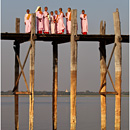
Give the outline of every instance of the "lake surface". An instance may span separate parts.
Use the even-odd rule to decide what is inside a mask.
[[[77,97],[77,129],[75,130],[100,130],[101,123],[100,122],[100,97]],[[35,97],[34,110],[34,130],[52,130],[52,98],[50,97]],[[2,119],[1,124],[2,130],[14,130],[14,97],[2,97],[1,100],[2,103],[1,110]],[[68,97],[58,97],[58,130],[69,130],[70,128],[70,102],[70,98]],[[27,97],[20,97],[19,100],[19,124],[20,130],[28,130],[29,110],[29,98]],[[127,97],[122,97],[121,120],[121,130],[128,130],[129,128],[129,110],[128,106],[129,102],[129,98]],[[113,97],[107,97],[107,130],[114,130],[114,119],[115,109],[114,111],[115,105],[115,98]]]

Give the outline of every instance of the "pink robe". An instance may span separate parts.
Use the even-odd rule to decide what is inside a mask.
[[[58,24],[59,23],[55,22],[55,29],[56,35],[58,32]],[[56,13],[54,16],[55,19],[55,21],[57,17]]]
[[[84,14],[82,14],[80,15],[81,23],[81,33],[88,32],[88,25],[87,14],[84,19]]]
[[[58,15],[58,31],[57,29],[58,33],[62,33],[62,30],[66,29],[65,28],[63,17],[63,13],[62,13]]]
[[[36,12],[37,24],[37,31],[43,31],[44,30],[43,25],[43,14],[40,14],[40,11],[38,11]],[[37,19],[40,18],[41,20],[41,21]]]
[[[66,33],[69,34],[71,33],[71,21],[69,21],[69,19],[71,12],[67,12],[66,21]]]
[[[44,28],[44,32],[49,32],[49,22],[48,13],[49,12],[45,11],[43,13],[43,22]]]
[[[55,34],[55,29],[54,16],[52,14],[50,17],[50,32],[51,34]]]
[[[31,32],[31,15],[28,21],[28,18],[27,20],[28,14],[25,14],[24,21],[26,23],[25,28],[25,33],[27,33]]]

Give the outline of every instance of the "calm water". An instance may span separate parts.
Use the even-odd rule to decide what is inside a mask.
[[[100,130],[100,97],[77,97],[77,130]],[[52,128],[52,118],[51,112],[52,114],[52,109],[51,107],[52,101],[51,97],[35,97],[34,112],[34,130],[51,130]],[[14,98],[12,97],[2,97],[2,130],[14,130]],[[58,97],[58,130],[69,130],[70,124],[69,125],[70,119],[69,120],[70,109],[70,103],[69,97]],[[20,103],[19,107],[19,111],[20,117],[19,115],[20,126],[20,130],[28,130],[28,123],[29,117],[28,119],[29,107],[29,98],[27,97],[20,97],[19,101]],[[114,97],[107,97],[107,130],[114,130]],[[122,108],[121,125],[121,129],[124,130],[128,130],[129,125],[128,120],[129,116],[128,112],[129,110],[128,106],[129,100],[128,102],[128,97],[122,97]]]

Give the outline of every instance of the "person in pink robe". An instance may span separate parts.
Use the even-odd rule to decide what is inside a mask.
[[[55,24],[54,20],[55,20],[53,15],[53,11],[51,11],[50,14],[51,14],[50,17],[50,32],[51,34],[55,34]]]
[[[71,8],[68,8],[68,10],[66,14],[66,32],[67,34],[71,34]]]
[[[81,32],[83,35],[87,35],[88,31],[88,24],[87,15],[86,15],[84,10],[82,10],[82,14],[80,15],[81,23]]]
[[[37,24],[37,32],[38,34],[42,34],[44,28],[43,27],[43,15],[42,8],[39,6],[38,6],[35,12],[36,12]]]
[[[29,12],[31,11],[28,9],[26,10],[27,14],[26,12],[24,19],[25,27],[25,33],[30,33],[31,31],[31,14]]]
[[[55,24],[55,33],[58,34],[58,22],[57,24],[58,20],[58,12],[59,11],[55,10],[54,20]]]
[[[43,8],[46,10],[43,12],[43,20],[44,30],[44,34],[49,34],[49,13],[47,12],[48,8],[48,7]]]
[[[62,8],[59,8],[60,15],[59,13],[58,18],[58,34],[63,34],[64,32],[65,27],[63,17],[64,17],[64,13],[62,12]]]

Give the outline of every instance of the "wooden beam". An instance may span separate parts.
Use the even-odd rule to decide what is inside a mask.
[[[76,97],[77,81],[77,41],[75,41],[75,35],[77,35],[77,10],[75,9],[71,11],[71,67],[70,65],[71,69],[71,80],[70,95],[70,130],[76,130]]]
[[[85,35],[77,34],[79,35],[75,36],[75,40],[78,41],[95,41],[95,42],[91,44],[98,44],[98,42],[102,41],[106,41],[106,45],[108,45],[114,43],[114,41],[115,35],[107,35],[91,34]],[[70,42],[70,35],[64,34],[59,34],[61,35],[57,34],[35,34],[37,35],[33,36],[33,39],[39,41],[56,41],[58,45],[59,44],[66,43],[66,42]],[[16,40],[20,42],[18,43],[22,43],[30,40],[30,34],[24,33],[1,33],[1,39],[4,40]],[[129,35],[121,35],[122,37],[122,44],[127,43],[129,43]]]
[[[25,66],[29,53],[32,46],[32,44],[30,44],[29,48],[27,53],[23,64],[22,69],[23,70]],[[17,89],[17,85],[21,76],[22,72],[23,71],[21,71],[15,83],[15,85],[13,91],[13,92]]]
[[[107,83],[104,83],[104,81],[106,78],[106,74],[108,73],[110,80],[112,84],[113,88],[115,92],[113,92],[117,94],[113,81],[107,66],[106,65],[105,63],[106,72],[103,77],[103,80],[101,81],[101,85],[99,93],[101,96],[103,94],[104,96],[104,92],[101,92],[102,87],[104,86],[103,83],[105,84]],[[103,53],[100,47],[99,49],[101,54],[103,55]],[[105,57],[101,57],[105,60],[103,61],[107,61],[103,58]],[[117,44],[114,44],[114,48],[115,46]],[[110,60],[108,61],[110,61],[112,57],[110,57]],[[109,92],[106,92],[107,95]],[[113,51],[113,53],[114,53],[114,52]]]
[[[23,68],[18,55],[16,56],[21,69],[25,83],[26,87],[29,93],[29,90],[26,78],[24,73]],[[15,50],[16,52],[16,49]]]
[[[31,40],[30,38],[32,46],[30,52],[30,89],[31,95],[29,96],[30,100],[29,115],[29,130],[33,130],[33,126],[34,112],[34,80],[35,66],[35,41],[33,39],[33,35],[35,35],[35,17],[36,17],[34,13],[32,14],[31,15]]]
[[[106,77],[105,72],[106,74],[106,51],[105,42],[101,41],[103,42],[100,42],[99,47],[100,45],[100,51],[101,49],[100,54],[100,84],[102,84],[102,81],[104,85],[103,86],[101,90],[101,92],[107,93],[106,92]],[[101,130],[106,130],[106,95],[100,95],[101,103]],[[105,21],[103,26],[103,21],[101,21],[100,26],[100,33],[101,35],[105,35],[106,29],[106,23]],[[105,79],[104,80],[103,82],[103,77]],[[105,78],[104,77],[104,76],[105,74]]]
[[[106,69],[108,70],[108,69],[110,65],[113,54],[116,46],[116,44],[114,44],[114,46],[112,50],[111,56],[110,56],[108,64]],[[110,71],[106,71],[102,80],[100,87],[99,93],[100,93],[103,86],[103,83],[106,77],[107,72],[108,72]],[[101,51],[100,51],[101,53],[103,52]],[[101,50],[101,49],[100,48],[100,50]]]
[[[58,45],[54,43],[52,43],[53,47],[53,88],[52,103],[52,110],[53,116],[52,114],[53,121],[52,119],[53,123],[53,130],[57,130],[57,99],[58,85]]]
[[[15,78],[14,85],[18,77],[19,73],[19,64],[17,60],[17,54],[20,58],[20,47],[19,43],[15,42],[14,44],[16,48],[15,59]],[[19,99],[18,95],[16,95],[14,96],[15,104],[15,130],[19,130],[19,107],[18,102],[19,104]],[[20,33],[20,19],[18,18],[16,18],[15,29],[16,33]],[[14,91],[18,92],[18,90],[19,82],[17,85],[17,89]]]
[[[115,84],[116,90],[118,94],[119,95],[115,95],[115,130],[120,130],[121,128],[121,78],[122,68],[121,66],[122,62],[121,64],[122,58],[121,51],[122,51],[120,39],[121,39],[121,31],[120,22],[119,13],[118,9],[115,10],[117,11],[113,13],[114,26],[115,38],[116,47],[115,50]]]
[[[31,93],[29,92],[16,92],[13,94],[20,95],[31,95]]]

